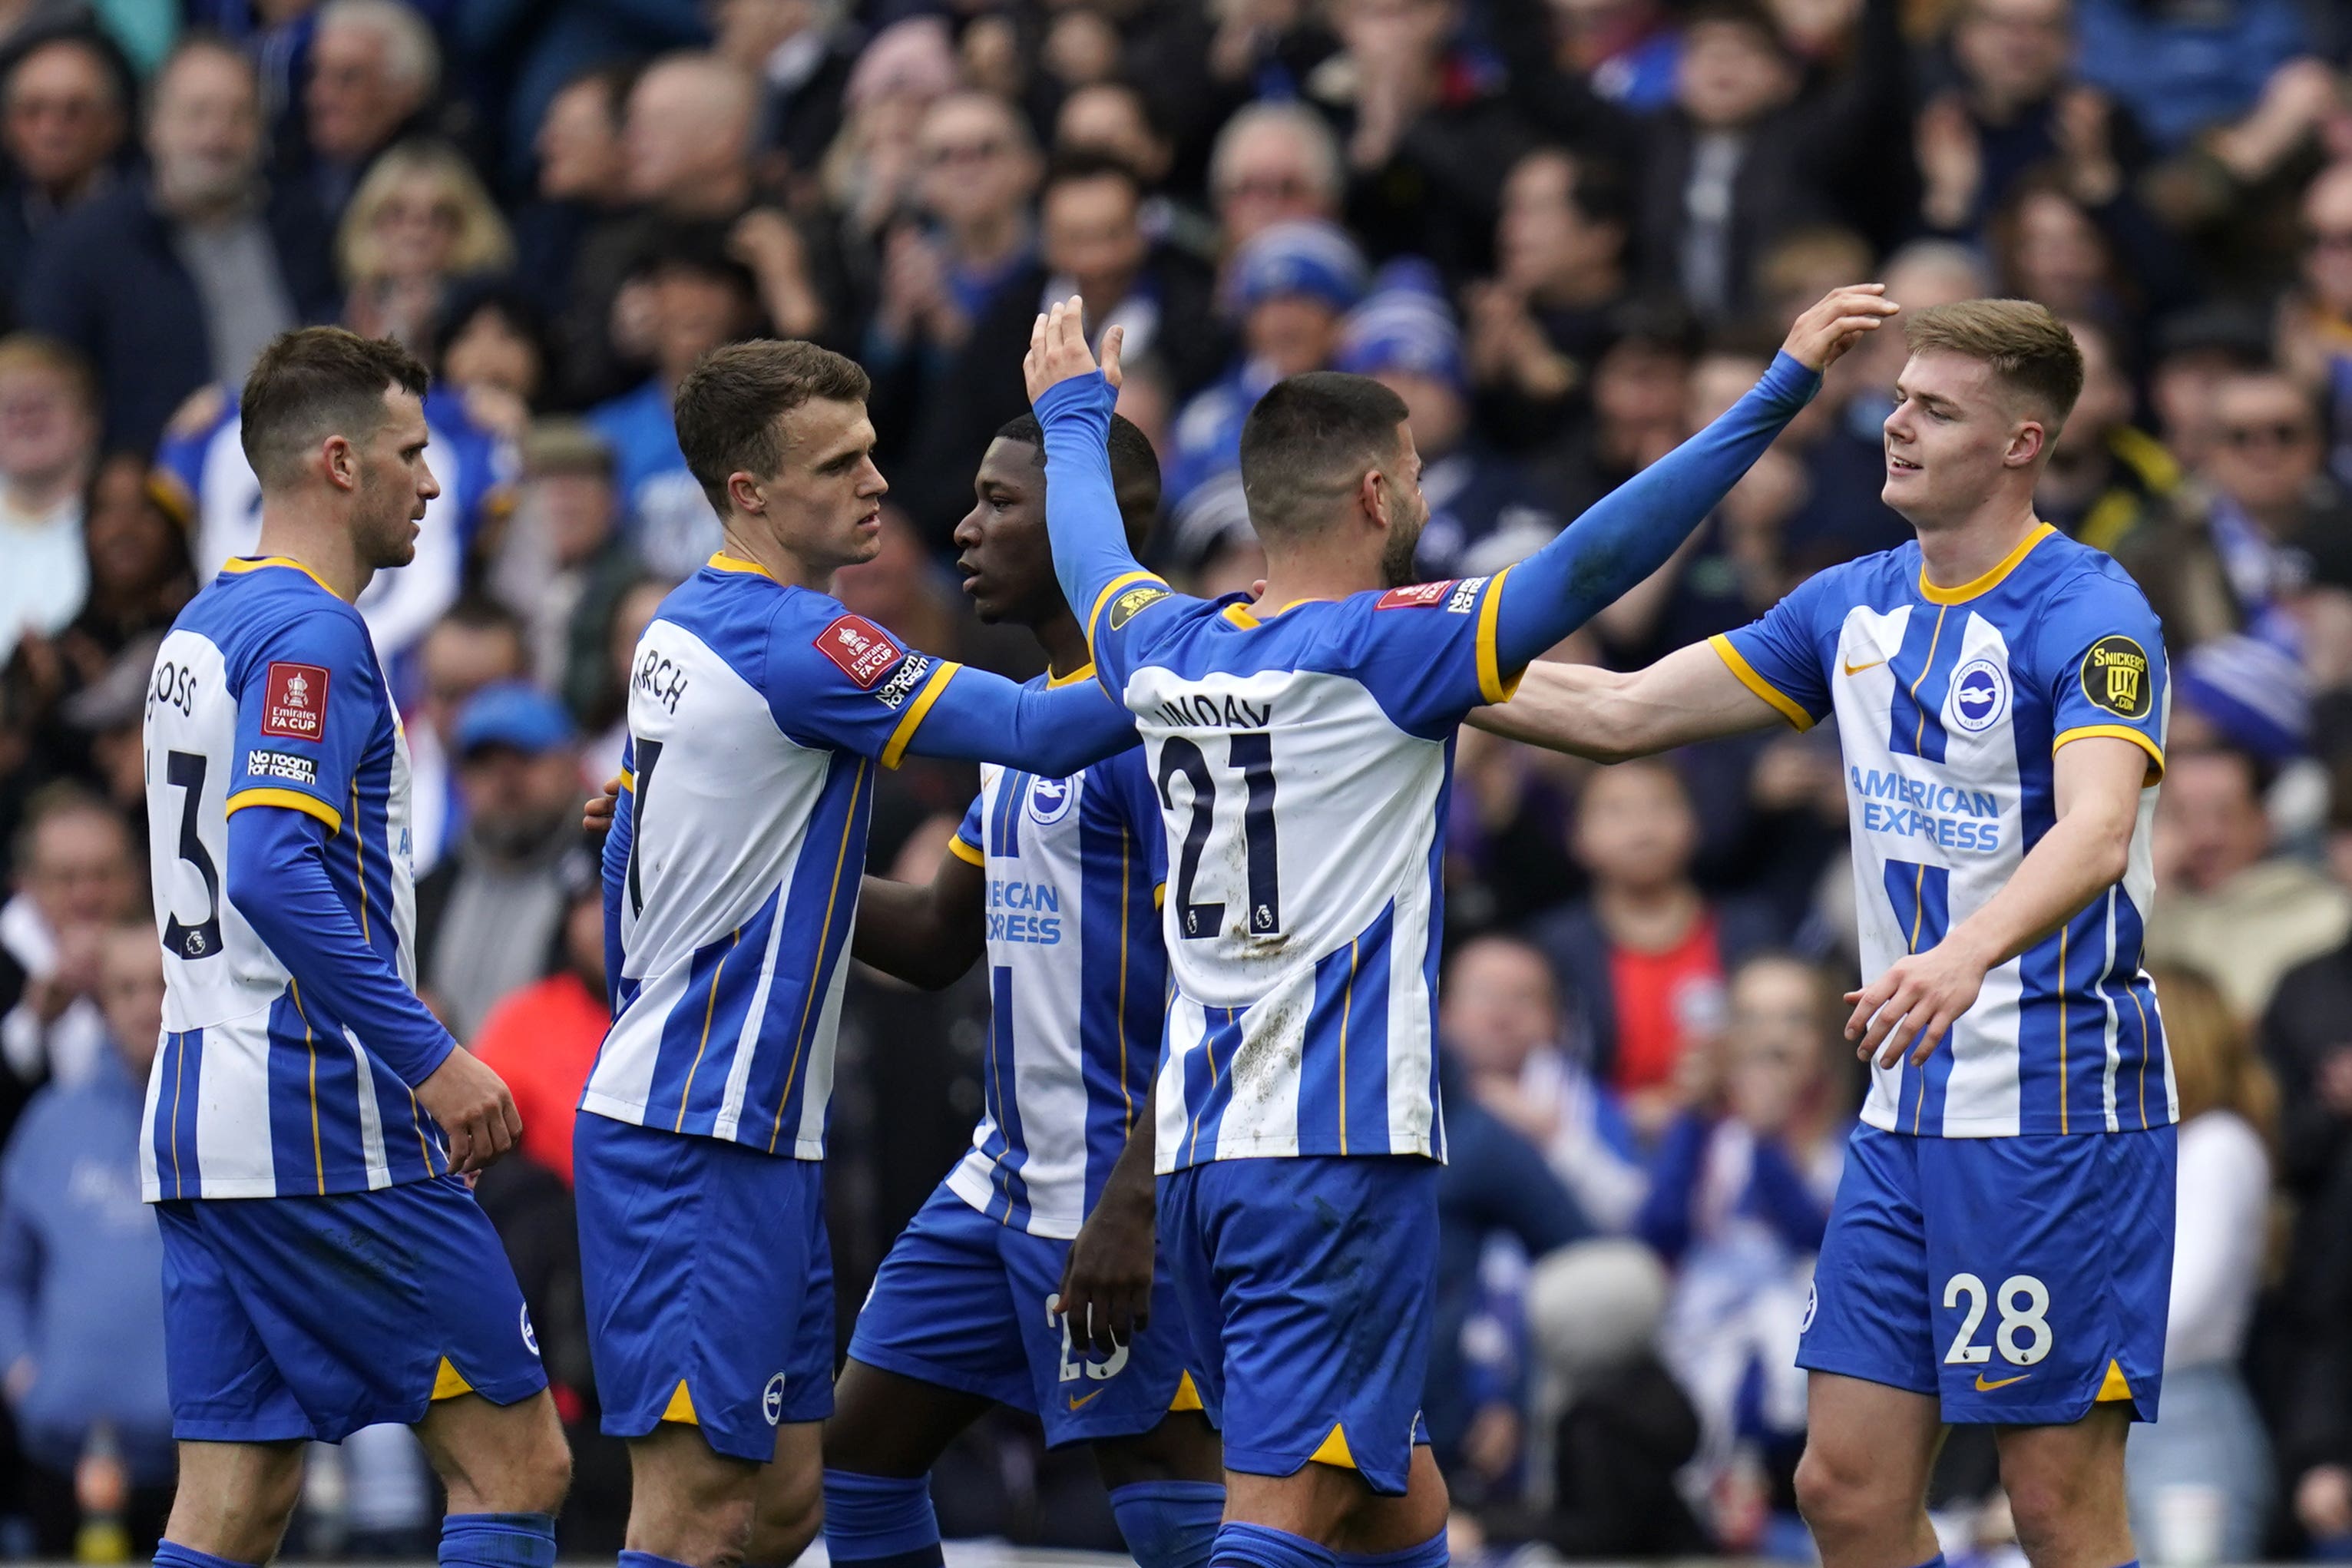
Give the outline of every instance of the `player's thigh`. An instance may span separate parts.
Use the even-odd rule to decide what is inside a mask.
[[[1132,1438],[1155,1431],[1173,1411],[1202,1408],[1190,1335],[1169,1300],[1156,1292],[1151,1321],[1107,1356],[1096,1352],[1055,1308],[1072,1243],[997,1226],[995,1245],[1023,1348],[1029,1387],[1021,1405],[1038,1413],[1048,1447]]]
[[[1024,1334],[999,1248],[1006,1226],[983,1215],[942,1184],[918,1212],[887,1253],[858,1317],[824,1436],[826,1465],[857,1473],[904,1478],[925,1474],[954,1436],[993,1403],[1034,1410]]]
[[[1920,1158],[1926,1140],[1862,1125],[1850,1137],[1841,1179],[1801,1320],[1797,1364],[1806,1370],[1935,1399],[1938,1388],[1927,1255],[1927,1220],[1922,1200]]]
[[[1220,1484],[1223,1479],[1223,1450],[1219,1435],[1202,1410],[1171,1411],[1149,1432],[1096,1439],[1093,1446],[1097,1468],[1107,1490],[1139,1483],[1175,1480]]]
[[[472,1393],[436,1401],[415,1429],[435,1471],[444,1483],[450,1514],[483,1512],[555,1512],[571,1483],[571,1454],[552,1397],[545,1390],[528,1398],[501,1405]]]
[[[632,1498],[625,1542],[629,1550],[648,1552],[697,1568],[740,1561],[750,1540],[763,1463],[716,1451],[698,1428],[680,1423],[660,1423],[650,1431],[629,1440]]]
[[[1797,1476],[1798,1500],[1818,1529],[1877,1532],[1907,1542],[1912,1528],[1923,1516],[1927,1489],[1945,1429],[1935,1396],[1837,1373],[1815,1371],[1809,1374],[1806,1445]]]
[[[1402,1497],[1370,1496],[1361,1500],[1341,1525],[1332,1544],[1338,1552],[1355,1554],[1386,1554],[1421,1546],[1445,1529],[1449,1510],[1449,1493],[1430,1446],[1423,1444],[1413,1449],[1406,1493]]]
[[[1207,1211],[1205,1229],[1219,1295],[1225,1463],[1230,1476],[1307,1477],[1298,1487],[1323,1495],[1328,1471],[1347,1498],[1407,1496],[1414,1447],[1428,1440],[1419,1410],[1427,1365],[1435,1268],[1435,1164],[1416,1158],[1381,1157],[1226,1161],[1197,1169],[1195,1200]],[[1232,1481],[1233,1517],[1246,1519],[1239,1499],[1263,1489]]]
[[[2071,1426],[2101,1404],[2128,1403],[2142,1418],[2154,1418],[2159,1392],[2168,1300],[2176,1176],[2174,1129],[1968,1140],[1922,1140],[1919,1152],[1927,1219],[1928,1300],[1936,1315],[1937,1369],[1945,1420],[2008,1426]]]
[[[164,1534],[173,1542],[239,1563],[260,1563],[273,1556],[300,1494],[307,1442],[296,1441],[256,1443],[184,1440],[178,1444],[178,1482]]]
[[[751,1529],[745,1553],[745,1563],[768,1568],[793,1563],[821,1531],[823,1516],[823,1422],[796,1422],[779,1425],[773,1458],[758,1477]]]
[[[2010,1500],[2021,1543],[2040,1562],[2045,1547],[2057,1547],[2062,1560],[2068,1537],[2099,1548],[2122,1545],[2129,1535],[2125,1479],[2125,1455],[2132,1412],[2126,1401],[2095,1405],[2084,1417],[2070,1424],[2000,1427],[1996,1435],[2003,1489]]]

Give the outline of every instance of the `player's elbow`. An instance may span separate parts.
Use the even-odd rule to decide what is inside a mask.
[[[2136,815],[2115,820],[2101,820],[2093,826],[2085,851],[2089,872],[2095,887],[2103,889],[2122,879],[2128,869],[2131,843],[2136,824]]]

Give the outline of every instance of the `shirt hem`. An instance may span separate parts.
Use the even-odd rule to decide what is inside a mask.
[[[1168,1175],[1189,1167],[1225,1160],[1276,1158],[1372,1158],[1421,1156],[1443,1164],[1446,1162],[1434,1139],[1423,1136],[1380,1149],[1343,1148],[1336,1142],[1302,1145],[1297,1140],[1268,1137],[1223,1142],[1213,1151],[1155,1160],[1155,1175]]]
[[[950,1171],[944,1184],[954,1195],[984,1216],[1003,1195],[992,1184],[988,1173],[993,1163],[970,1152]],[[1025,1222],[1013,1227],[1041,1238],[1060,1241],[1074,1240],[1083,1224],[1083,1216],[1073,1218],[1041,1213],[1032,1204]]]
[[[824,1154],[822,1139],[797,1139],[788,1151],[781,1148],[772,1150],[763,1143],[703,1128],[665,1128],[646,1120],[646,1107],[641,1103],[633,1103],[610,1095],[591,1091],[584,1093],[577,1110],[656,1132],[681,1137],[700,1137],[731,1143],[776,1157],[822,1162]]]
[[[1923,1127],[1914,1130],[1904,1125],[1902,1115],[1866,1106],[1857,1119],[1874,1129],[1904,1136],[1974,1140],[2023,1136],[2081,1136],[2138,1133],[2178,1124],[2168,1113],[2160,1119],[2152,1118],[2147,1128],[2105,1126],[2104,1116],[2077,1131],[2053,1124],[2047,1126],[2021,1125],[1989,1119],[1942,1120],[1933,1131]]]

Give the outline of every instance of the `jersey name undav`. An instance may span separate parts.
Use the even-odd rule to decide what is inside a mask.
[[[1962,1137],[2140,1130],[2177,1121],[2177,1095],[2153,988],[2140,963],[2144,923],[2155,889],[2150,841],[2169,696],[2160,628],[2140,591],[2111,559],[2041,524],[1983,579],[1948,591],[1927,584],[1916,542],[1831,569],[1803,584],[1759,621],[1713,641],[1733,672],[1801,729],[1833,710],[1845,768],[1864,973],[1875,977],[1906,954],[1928,950],[1999,891],[2055,821],[2054,757],[2060,747],[2094,735],[2126,740],[2148,753],[2126,875],[2043,941],[1989,973],[1976,1002],[1925,1066],[1875,1068],[1862,1119],[1891,1131]]]
[[[409,846],[409,765],[405,742],[360,614],[290,562],[236,560],[183,611],[158,652],[146,700],[144,737],[152,894],[164,951],[164,1033],[150,1080],[142,1151],[142,1190],[149,1200],[362,1192],[446,1173],[443,1142],[405,1083],[368,1044],[377,1019],[332,1017],[260,939],[229,894],[229,814],[256,805],[304,811],[330,827],[326,875],[365,939],[414,989],[414,894]]]
[[[1158,804],[1139,748],[1059,780],[983,763],[982,788],[950,847],[983,870],[992,1012],[982,1079],[985,1110],[968,1152],[947,1178],[950,1188],[971,1206],[1040,1237],[1074,1238],[1146,1103],[1159,1053],[1168,968],[1154,899],[1165,861]]]

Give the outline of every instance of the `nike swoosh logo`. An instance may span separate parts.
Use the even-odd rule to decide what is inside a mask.
[[[1983,1374],[1979,1373],[1976,1377],[1974,1386],[1977,1392],[1990,1392],[2027,1380],[2032,1374],[2028,1373],[1989,1383]]]
[[[1870,669],[1874,668],[1887,662],[1885,658],[1859,665],[1845,661],[1843,666],[1845,674],[1850,677],[1857,675]]]
[[[1070,1411],[1075,1412],[1108,1390],[1097,1390],[1083,1397],[1068,1396],[1068,1407]]]

